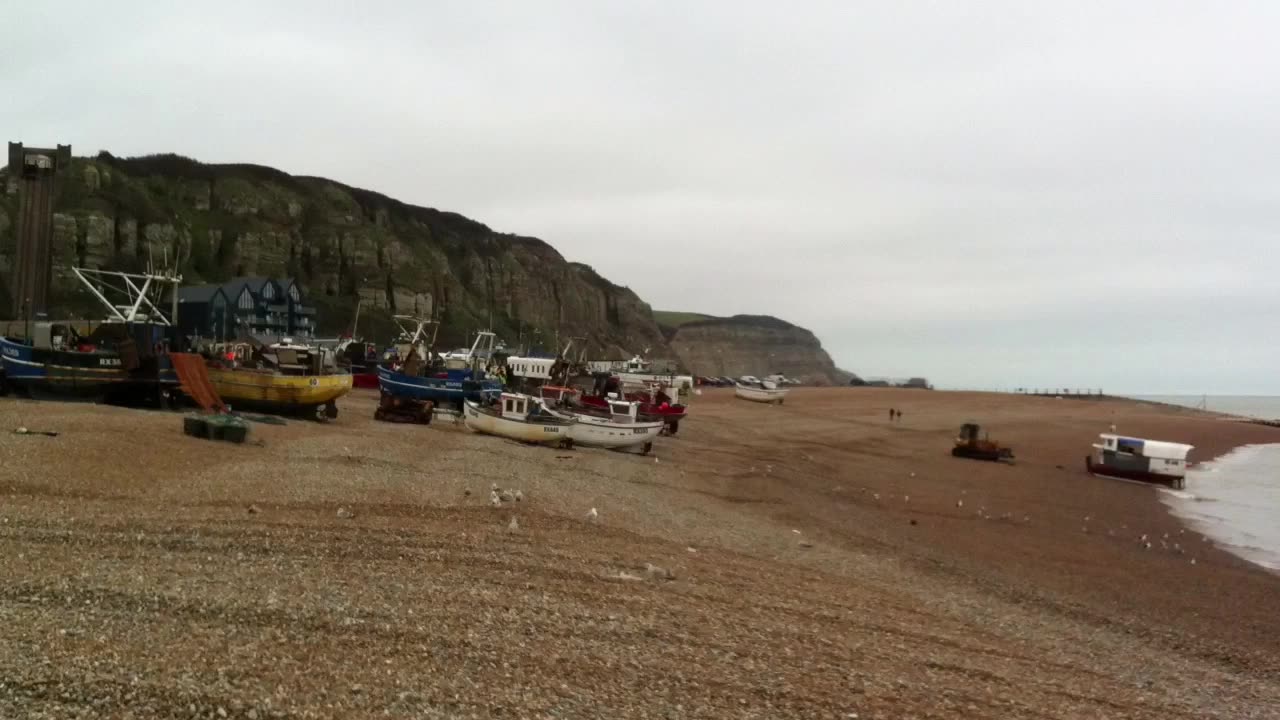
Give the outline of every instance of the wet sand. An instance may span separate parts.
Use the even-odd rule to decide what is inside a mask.
[[[662,440],[652,457],[525,447],[442,424],[432,428],[375,423],[371,393],[344,398],[338,422],[253,427],[254,445],[228,446],[184,437],[175,414],[0,399],[0,622],[0,717],[848,717],[1273,718],[1280,691],[1280,578],[1217,549],[1168,515],[1151,487],[1090,478],[1082,468],[1090,444],[1112,421],[1125,433],[1193,443],[1201,460],[1245,443],[1280,442],[1280,429],[1222,421],[1211,415],[1137,403],[876,389],[797,390],[780,407],[745,403],[724,390],[704,393],[676,438]],[[949,457],[951,438],[966,419],[980,422],[1019,455],[1012,466]],[[524,500],[490,508],[489,483],[521,491]],[[7,434],[18,426],[61,431],[58,438]],[[888,407],[903,409],[902,422],[888,423]]]

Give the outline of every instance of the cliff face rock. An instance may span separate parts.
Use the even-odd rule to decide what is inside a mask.
[[[738,315],[728,318],[709,318],[688,320],[677,327],[665,327],[671,349],[692,374],[737,377],[744,375],[762,376],[777,373],[813,384],[845,384],[851,376],[837,368],[814,334],[808,330],[769,316]]]
[[[241,274],[297,277],[318,309],[321,333],[335,333],[350,324],[357,297],[363,298],[361,329],[368,337],[389,331],[390,314],[434,314],[442,319],[441,340],[456,345],[477,329],[490,327],[510,344],[536,339],[547,348],[570,335],[585,337],[592,356],[625,357],[645,347],[666,348],[649,307],[627,288],[614,285],[585,265],[569,262],[542,240],[495,232],[482,224],[456,214],[402,203],[377,193],[318,178],[292,176],[278,170],[254,165],[207,165],[171,154],[123,160],[104,153],[94,158],[75,158],[54,207],[54,307],[65,313],[98,315],[96,307],[68,270],[73,265],[135,271],[148,264],[177,263],[187,284],[222,281]],[[17,197],[0,194],[0,270],[12,267]],[[0,276],[0,314],[10,317],[7,272]]]

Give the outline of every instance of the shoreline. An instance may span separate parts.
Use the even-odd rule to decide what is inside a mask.
[[[1224,502],[1231,504],[1232,498],[1230,492],[1210,493],[1196,490],[1194,483],[1213,482],[1213,478],[1207,476],[1218,472],[1237,462],[1244,463],[1242,456],[1251,451],[1256,455],[1280,447],[1280,442],[1272,443],[1253,443],[1236,446],[1212,459],[1198,464],[1188,476],[1190,482],[1186,492],[1168,491],[1161,494],[1160,501],[1175,518],[1196,532],[1210,536],[1218,548],[1275,575],[1280,576],[1280,546],[1256,546],[1244,544],[1245,538],[1252,537],[1253,527],[1241,516],[1230,517],[1205,511],[1196,512],[1201,503],[1208,503],[1215,507]],[[1254,457],[1253,462],[1237,469],[1242,480],[1255,475],[1258,459]]]

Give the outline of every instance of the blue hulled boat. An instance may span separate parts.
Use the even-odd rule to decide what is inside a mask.
[[[74,272],[108,309],[109,317],[82,336],[72,324],[39,320],[28,322],[24,338],[0,337],[0,361],[5,386],[16,388],[35,396],[57,396],[86,399],[146,400],[167,397],[180,384],[167,354],[178,339],[174,328],[147,296],[154,286],[177,285],[181,277],[169,274],[131,274],[109,271],[72,268]],[[111,304],[91,279],[104,284],[121,281],[127,288],[127,303],[120,305]]]
[[[486,376],[483,371],[479,371],[479,378],[470,370],[446,370],[431,376],[412,376],[383,367],[378,367],[379,386],[382,392],[398,397],[421,401],[431,401],[438,405],[454,405],[461,406],[464,400],[486,404],[499,396],[503,389],[503,382]]]
[[[424,330],[434,322],[404,316],[395,316],[405,331],[397,348],[400,362],[382,362],[378,368],[379,389],[382,393],[398,399],[433,403],[437,406],[451,406],[461,411],[465,400],[486,404],[495,401],[505,387],[500,377],[487,373],[484,369],[492,357],[495,335],[486,331],[479,332],[475,341],[469,350],[452,353],[440,359],[429,349],[435,338],[428,341]],[[412,332],[405,328],[402,321],[415,320],[418,326]]]

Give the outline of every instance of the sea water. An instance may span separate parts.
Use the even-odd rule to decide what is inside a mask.
[[[1246,559],[1280,572],[1280,443],[1241,447],[1208,463],[1201,463],[1189,470],[1185,491],[1161,490],[1161,497],[1174,513],[1226,549]],[[1280,397],[1260,396],[1133,396],[1136,398],[1205,409],[1234,415],[1271,420],[1280,419]]]
[[[1188,471],[1185,491],[1160,491],[1162,499],[1176,515],[1229,551],[1265,567],[1280,571],[1280,444],[1243,446],[1211,462],[1201,463]]]

